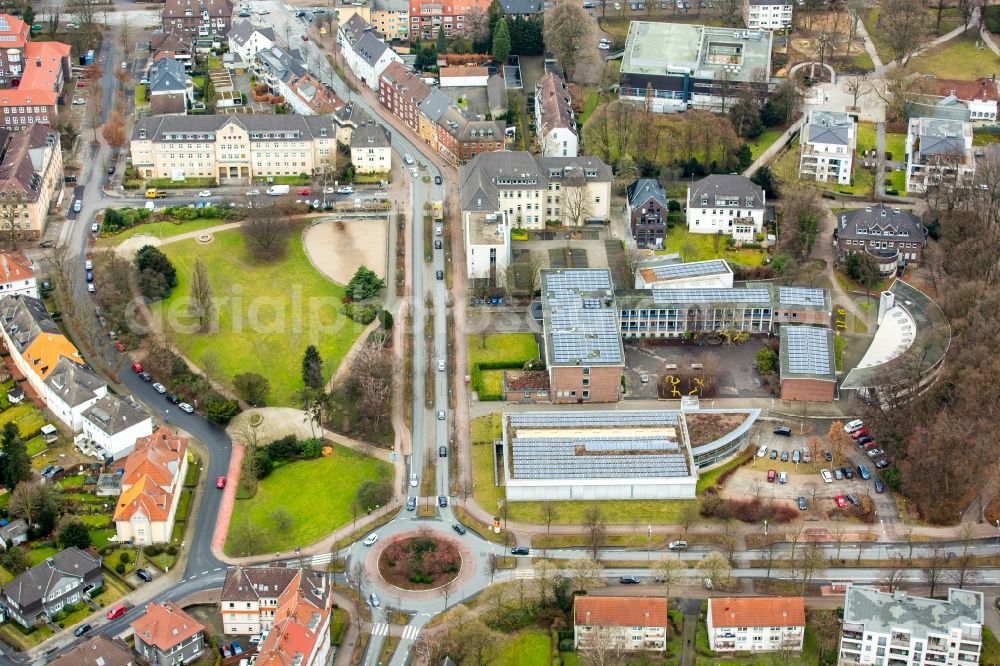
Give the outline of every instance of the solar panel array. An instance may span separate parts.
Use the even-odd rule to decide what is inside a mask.
[[[602,291],[612,288],[609,270],[601,270],[575,269],[577,270],[553,271],[543,272],[545,286],[548,291]]]
[[[678,264],[659,266],[653,269],[655,276],[659,279],[678,279],[703,276],[730,272],[725,262],[718,259],[682,264]]]
[[[829,375],[833,373],[833,368],[828,339],[830,329],[814,327],[796,326],[786,327],[787,344],[785,351],[787,355],[789,371],[794,374],[808,374]]]
[[[679,452],[679,446],[676,441],[671,440],[661,437],[616,437],[610,436],[597,439],[589,439],[584,442],[584,446],[587,451],[594,453],[620,451],[626,452],[645,451]]]
[[[551,311],[549,333],[555,364],[571,364],[579,361],[584,365],[599,363],[604,364],[615,364],[623,362],[622,347],[615,312],[611,309],[582,309],[576,310],[560,309]]]
[[[676,425],[678,421],[678,412],[667,410],[650,410],[648,411],[597,411],[575,412],[532,412],[514,413],[509,415],[509,424],[514,428],[556,428],[572,426],[613,428],[620,427],[643,427]]]
[[[771,301],[769,291],[763,288],[729,289],[675,289],[653,288],[653,301],[657,304],[709,304],[740,303],[769,305]]]
[[[577,439],[528,439],[514,438],[511,445],[513,469],[513,477],[519,479],[560,479],[655,477],[687,477],[689,473],[685,456],[680,453],[649,453],[633,454],[577,455],[577,446],[599,444],[603,441],[599,438],[590,443]]]
[[[778,291],[779,303],[786,306],[821,306],[825,305],[825,291],[821,289],[793,287],[779,287]]]

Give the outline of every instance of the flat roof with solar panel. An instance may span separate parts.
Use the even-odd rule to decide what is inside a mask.
[[[831,328],[810,326],[785,325],[780,328],[780,360],[782,380],[793,379],[808,379],[836,381],[836,372],[834,350],[834,334]]]
[[[543,323],[547,365],[551,366],[624,366],[624,356],[610,271],[606,269],[550,269],[541,271]]]

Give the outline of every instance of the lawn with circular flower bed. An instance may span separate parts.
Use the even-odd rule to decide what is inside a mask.
[[[380,576],[388,583],[402,589],[413,590],[425,590],[441,586],[456,578],[461,568],[462,558],[455,544],[446,539],[429,534],[423,534],[417,536],[401,537],[388,543],[380,554],[378,563]]]

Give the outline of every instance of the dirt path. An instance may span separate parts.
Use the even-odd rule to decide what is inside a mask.
[[[824,275],[829,279],[833,302],[842,306],[861,321],[868,324],[868,315],[857,306],[850,294],[845,291],[836,278],[836,247],[833,238],[833,232],[836,227],[836,217],[828,206],[824,204],[823,209],[823,226],[814,245],[811,257],[815,259],[821,259],[825,261],[825,268]]]

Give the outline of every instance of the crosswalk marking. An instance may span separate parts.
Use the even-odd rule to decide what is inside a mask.
[[[411,625],[407,625],[403,630],[402,639],[405,640],[415,640],[420,631],[420,628]]]
[[[389,626],[387,623],[381,623],[373,625],[371,634],[374,636],[388,636]]]
[[[402,640],[415,640],[420,632],[421,628],[410,625],[403,627],[401,636]],[[378,623],[372,625],[371,636],[388,636],[390,632],[390,625],[387,623]]]
[[[514,579],[532,579],[535,577],[535,573],[533,569],[526,569],[522,570],[514,570]]]
[[[316,565],[327,564],[331,562],[333,558],[333,553],[326,553],[312,556],[311,561],[312,565]]]

